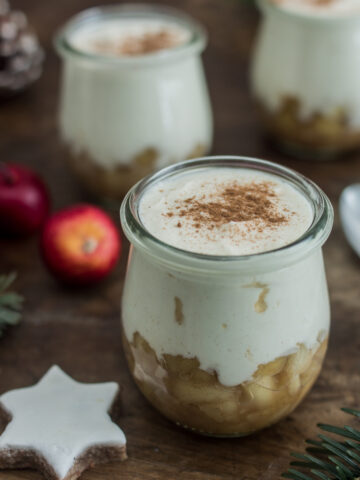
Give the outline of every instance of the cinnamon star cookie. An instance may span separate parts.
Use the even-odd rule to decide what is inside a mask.
[[[67,375],[57,366],[53,366],[35,386],[10,391],[0,396],[0,411],[10,420],[0,438],[0,468],[37,468],[50,480],[76,480],[84,470],[97,464],[115,460],[126,460],[126,439],[124,433],[110,418],[109,411],[114,406],[120,390],[116,383],[83,384],[75,381]]]

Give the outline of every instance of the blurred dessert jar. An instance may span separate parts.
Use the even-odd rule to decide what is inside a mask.
[[[360,147],[360,62],[358,54],[358,44],[360,33],[360,3],[356,0],[258,0],[263,17],[255,49],[252,68],[252,89],[260,108],[262,120],[266,129],[279,145],[295,154],[327,158]]]
[[[331,206],[327,198],[317,187],[291,171],[267,162],[252,159],[211,157],[181,164],[164,170],[137,185],[124,200],[121,211],[123,230],[133,245],[124,288],[122,311],[124,347],[131,373],[140,389],[151,403],[166,416],[178,424],[209,435],[232,436],[245,435],[270,425],[289,414],[304,397],[318,376],[326,350],[330,317],[328,296],[321,247],[331,230],[333,218]]]
[[[122,5],[91,9],[76,16],[68,22],[56,37],[56,47],[63,59],[63,70],[60,112],[60,129],[62,140],[67,149],[70,166],[88,188],[101,196],[118,198],[123,196],[131,186],[141,178],[157,169],[179,161],[201,155],[210,149],[212,141],[212,112],[200,55],[206,44],[206,36],[202,27],[189,17],[175,10],[161,7],[138,5]]]

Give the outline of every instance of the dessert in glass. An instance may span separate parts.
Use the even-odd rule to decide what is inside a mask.
[[[360,62],[358,54],[358,40],[360,33],[360,3],[356,0],[257,0],[263,16],[255,49],[252,67],[252,89],[258,105],[262,122],[266,131],[280,147],[293,154],[319,160],[332,158],[360,147]]]
[[[209,152],[212,141],[212,112],[200,54],[206,46],[206,35],[202,26],[186,15],[170,8],[141,5],[122,5],[93,8],[72,18],[58,34],[55,41],[57,49],[63,59],[63,68],[60,110],[60,132],[71,168],[89,190],[101,197],[122,198],[130,187],[143,177],[162,167]]]
[[[123,342],[128,364],[135,381],[145,396],[159,411],[179,425],[211,436],[242,436],[273,424],[291,412],[306,395],[320,372],[328,341],[330,316],[328,294],[321,247],[329,235],[333,221],[333,210],[326,195],[314,184],[293,171],[266,161],[242,157],[209,157],[186,162],[167,168],[140,182],[128,193],[121,206],[121,219],[124,232],[132,244],[123,295],[122,308]]]

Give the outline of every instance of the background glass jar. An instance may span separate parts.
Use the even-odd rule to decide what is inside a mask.
[[[330,233],[333,221],[333,211],[328,199],[316,186],[291,170],[265,161],[234,157],[211,157],[183,163],[163,170],[141,182],[129,192],[121,207],[121,219],[124,232],[132,244],[123,295],[122,310],[124,348],[132,375],[143,394],[164,415],[178,424],[205,434],[220,436],[236,436],[248,434],[274,423],[292,411],[310,389],[320,371],[327,344],[330,317],[328,295],[321,247]],[[157,181],[164,180],[180,172],[225,166],[231,168],[250,168],[278,175],[301,191],[312,205],[314,216],[312,225],[304,235],[292,244],[280,249],[248,256],[213,256],[187,252],[168,245],[155,238],[143,227],[138,211],[143,192]]]
[[[66,147],[70,166],[87,188],[101,196],[117,198],[123,197],[130,187],[143,177],[157,169],[179,161],[198,156],[210,150],[212,139],[212,112],[200,55],[206,44],[206,36],[202,27],[189,17],[170,8],[146,6],[122,5],[91,9],[76,16],[66,24],[56,37],[56,47],[63,59],[63,69],[60,111],[60,131],[62,140]],[[90,53],[79,48],[72,39],[84,29],[96,29],[101,22],[117,20],[128,20],[172,22],[189,31],[189,39],[179,46],[142,55],[130,56],[113,56]]]
[[[258,104],[262,121],[266,130],[281,147],[292,154],[317,159],[327,159],[347,151],[360,147],[360,63],[358,53],[358,46],[360,34],[360,15],[336,16],[296,13],[273,4],[268,0],[257,0],[263,15],[253,59],[252,70],[252,89]]]

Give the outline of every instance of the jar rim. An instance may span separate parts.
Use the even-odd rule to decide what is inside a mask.
[[[73,57],[107,65],[120,66],[126,66],[153,65],[159,63],[168,62],[176,60],[192,54],[201,53],[205,48],[207,44],[207,34],[205,28],[198,22],[190,16],[178,9],[171,7],[153,4],[125,4],[118,5],[108,5],[90,8],[84,10],[70,18],[57,32],[54,37],[54,46],[60,56],[65,57]],[[142,55],[117,57],[109,55],[103,55],[85,51],[76,47],[71,43],[69,38],[73,32],[87,24],[102,19],[113,19],[118,17],[123,18],[140,18],[153,17],[166,19],[174,21],[183,26],[192,33],[190,37],[185,43],[170,49],[166,49],[153,52]]]
[[[344,14],[336,16],[324,15],[314,15],[303,13],[301,12],[283,8],[279,5],[272,3],[268,0],[256,0],[257,4],[259,8],[262,12],[275,12],[288,18],[304,23],[314,23],[320,26],[335,26],[339,25],[359,22],[360,18],[360,12],[356,14],[349,12],[348,14]]]
[[[266,269],[264,265],[265,260],[274,259],[268,264],[269,268],[273,268],[270,264],[274,264],[278,267],[290,265],[325,243],[331,231],[334,217],[332,206],[328,197],[315,183],[293,170],[278,164],[268,161],[251,157],[239,156],[208,156],[182,162],[172,165],[144,178],[130,189],[123,201],[120,210],[121,223],[125,234],[130,242],[135,246],[155,257],[160,261],[184,269],[194,268],[202,270],[231,271],[237,271],[244,268],[249,268],[253,271]],[[311,204],[314,212],[312,224],[301,236],[291,243],[276,249],[245,255],[211,255],[184,250],[166,243],[151,234],[142,223],[140,217],[138,209],[142,196],[146,189],[157,182],[179,173],[207,167],[216,168],[243,168],[256,170],[272,174],[283,179],[299,190]]]

